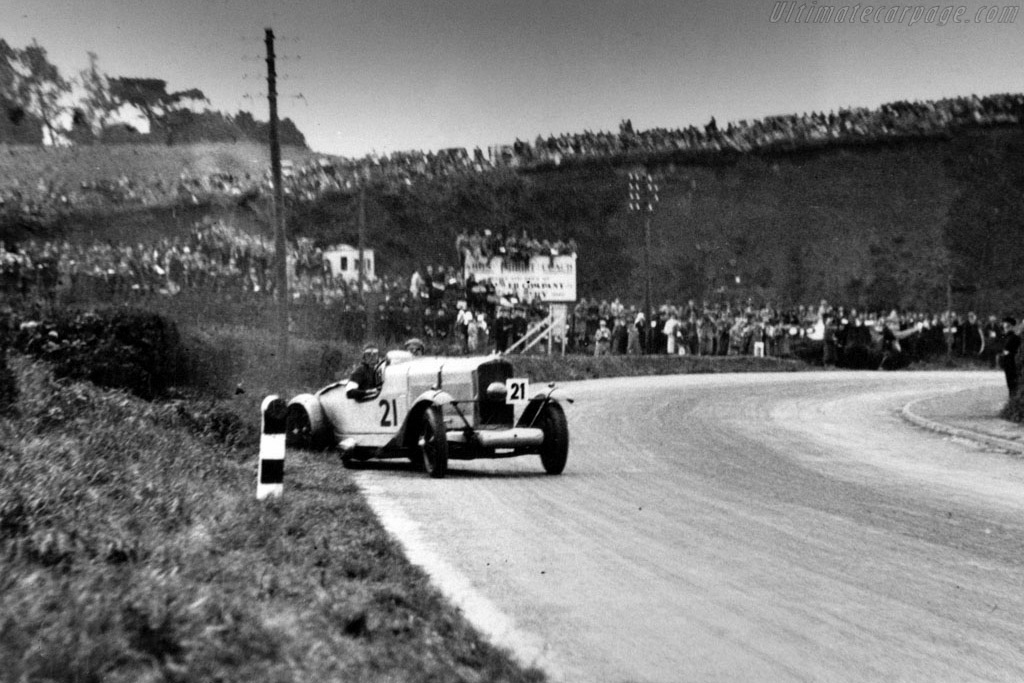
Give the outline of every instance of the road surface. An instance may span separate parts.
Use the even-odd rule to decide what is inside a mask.
[[[834,373],[716,375],[615,379],[566,385],[577,402],[567,410],[572,438],[568,467],[562,476],[546,476],[537,458],[452,463],[447,479],[434,480],[390,462],[356,472],[356,478],[385,523],[458,605],[498,642],[548,671],[554,681],[1024,681],[1024,460],[909,426],[897,413],[912,398],[973,387],[1005,392],[997,373]]]

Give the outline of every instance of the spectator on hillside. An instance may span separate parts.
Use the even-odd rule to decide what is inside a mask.
[[[425,280],[418,270],[415,270],[410,278],[409,291],[411,297],[415,300],[419,300],[424,289]]]

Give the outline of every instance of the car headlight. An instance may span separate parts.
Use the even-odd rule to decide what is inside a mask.
[[[506,385],[502,382],[493,382],[487,386],[485,393],[486,399],[493,401],[504,401],[506,396]]]

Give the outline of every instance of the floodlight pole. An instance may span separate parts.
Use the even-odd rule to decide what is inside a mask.
[[[277,301],[277,322],[279,342],[279,368],[283,369],[287,367],[288,350],[288,317],[287,250],[285,228],[285,213],[281,163],[281,155],[278,131],[278,123],[274,37],[272,29],[266,28],[265,33],[269,111],[269,131],[272,179],[274,194],[275,274]]]
[[[651,298],[651,221],[655,205],[659,202],[658,188],[649,172],[643,167],[639,167],[636,171],[629,173],[629,199],[628,208],[631,213],[635,212],[643,215],[644,225],[644,244],[645,256],[644,261],[645,283],[645,320],[649,315],[652,320],[647,320],[648,332],[653,321],[653,312]]]
[[[651,255],[651,217],[650,212],[644,213],[645,233],[645,306],[647,310],[647,315],[651,316],[653,323],[653,312],[651,298],[651,269],[650,265]]]

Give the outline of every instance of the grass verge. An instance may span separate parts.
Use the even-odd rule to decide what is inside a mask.
[[[0,617],[0,669],[10,681],[541,681],[542,672],[520,668],[507,653],[490,645],[429,584],[384,531],[339,463],[314,453],[290,457],[286,497],[261,504],[255,500],[255,451],[218,447],[191,435],[188,422],[173,404],[149,404],[120,392],[104,391],[87,384],[56,380],[46,367],[15,355],[10,364],[22,391],[18,418],[0,418]]]

